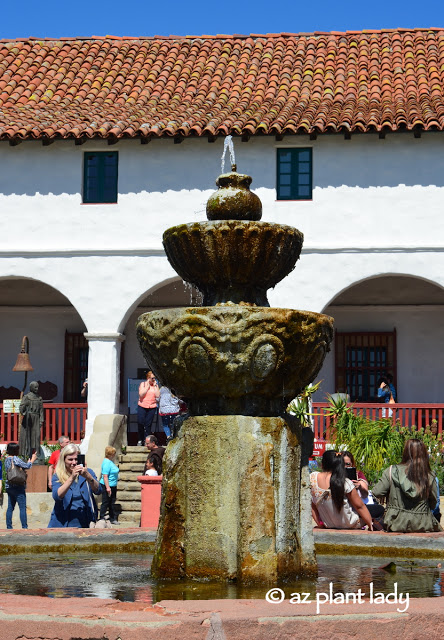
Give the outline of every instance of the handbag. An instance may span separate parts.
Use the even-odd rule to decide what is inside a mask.
[[[27,477],[26,470],[20,466],[14,465],[12,457],[11,460],[11,465],[7,471],[7,477],[8,485],[23,486],[23,488],[26,484]]]

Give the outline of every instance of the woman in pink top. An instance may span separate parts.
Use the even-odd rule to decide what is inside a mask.
[[[150,434],[152,423],[157,411],[157,403],[159,396],[159,389],[152,371],[148,371],[146,375],[146,381],[141,383],[139,387],[139,400],[137,410],[138,432],[139,437],[138,446],[143,446],[146,436]]]

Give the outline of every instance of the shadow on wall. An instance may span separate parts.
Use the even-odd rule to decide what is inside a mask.
[[[287,137],[279,146],[313,147],[313,186],[320,188],[347,186],[365,188],[373,187],[422,186],[444,187],[444,157],[442,153],[442,133],[429,133],[416,140],[411,133],[387,134],[386,139],[379,139],[377,134],[355,135],[348,141],[341,135],[319,136],[315,142],[299,136]],[[210,144],[204,139],[188,139],[176,146],[171,139],[152,140],[149,145],[140,145],[139,140],[124,140],[111,148],[119,153],[118,191],[120,195],[128,194],[190,190],[215,190],[215,178],[220,174],[223,139]],[[0,177],[0,194],[8,195],[65,194],[79,198],[82,188],[84,151],[109,151],[106,141],[91,142],[79,147],[71,141],[61,141],[46,147],[35,141],[12,147],[4,144],[0,150],[2,169]],[[238,171],[253,175],[252,189],[265,188],[274,190],[276,186],[276,142],[273,136],[262,136],[243,143],[236,137],[234,141]],[[229,171],[229,161],[225,160],[225,170]]]

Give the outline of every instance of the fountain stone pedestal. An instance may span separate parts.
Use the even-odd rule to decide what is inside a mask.
[[[302,248],[303,234],[290,226],[261,222],[261,201],[248,189],[252,178],[238,173],[234,172],[218,177],[219,190],[207,201],[207,222],[184,224],[167,230],[162,240],[170,263],[184,280],[196,286],[202,293],[204,307],[155,311],[140,316],[137,327],[138,341],[147,362],[161,382],[187,398],[191,416],[183,422],[177,437],[168,445],[164,459],[161,513],[152,572],[157,577],[208,577],[246,581],[270,581],[316,571],[307,465],[313,441],[311,429],[302,429],[296,419],[284,412],[288,403],[317,376],[332,338],[332,318],[319,314],[288,309],[273,309],[268,306],[267,290],[293,270]]]
[[[162,513],[154,561],[155,573],[163,577],[187,576],[201,578],[234,579],[245,581],[275,580],[315,571],[316,567],[311,531],[312,527],[310,502],[304,506],[299,497],[308,484],[307,460],[312,440],[309,436],[304,448],[302,441],[302,431],[295,417],[197,416],[188,418],[182,427],[179,435],[169,446],[165,457]]]

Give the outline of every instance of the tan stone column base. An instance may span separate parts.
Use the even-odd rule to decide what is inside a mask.
[[[295,417],[199,416],[187,419],[183,424],[178,437],[170,443],[165,455],[161,513],[153,570],[157,577],[185,577],[228,579],[243,581],[274,580],[316,571],[311,519],[311,502],[309,493],[307,464],[312,438],[311,429],[302,429]],[[303,431],[308,445],[303,445]]]

